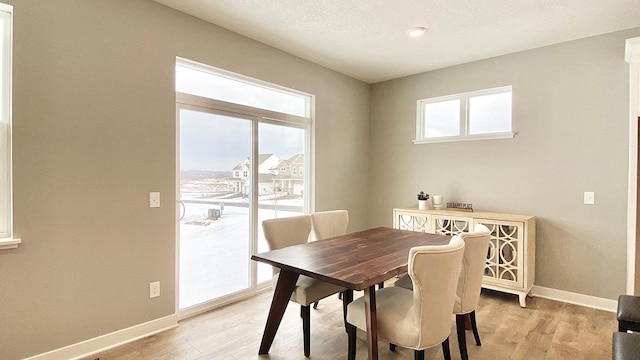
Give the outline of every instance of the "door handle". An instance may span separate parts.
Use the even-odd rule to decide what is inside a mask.
[[[181,206],[181,215],[179,217],[178,221],[181,221],[184,217],[186,214],[186,207],[185,203],[181,200],[178,200],[178,202]]]

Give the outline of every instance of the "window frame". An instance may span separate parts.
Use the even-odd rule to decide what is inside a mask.
[[[416,135],[413,144],[422,144],[448,142],[513,138],[516,134],[514,130],[513,103],[513,90],[512,85],[504,86],[461,93],[418,100],[417,105],[416,128]],[[507,92],[511,93],[511,108],[510,131],[476,134],[469,134],[470,123],[469,102],[471,98],[494,94],[505,93]],[[426,123],[425,112],[425,105],[435,103],[446,102],[444,101],[460,100],[460,115],[459,134],[451,136],[429,137],[425,136]]]
[[[14,238],[13,225],[13,197],[12,174],[12,56],[13,34],[13,6],[8,4],[0,3],[0,15],[5,18],[2,41],[2,65],[0,79],[2,90],[1,100],[2,106],[2,110],[0,114],[0,122],[6,124],[6,130],[3,135],[5,138],[0,140],[0,147],[1,156],[5,157],[7,171],[0,173],[1,178],[0,183],[4,182],[6,187],[3,191],[8,194],[5,206],[0,207],[0,216],[6,224],[6,229],[0,228],[0,250],[17,248],[21,241],[20,239]]]
[[[248,82],[261,85],[270,88],[299,95],[306,98],[305,110],[306,116],[300,116],[211,98],[207,98],[192,94],[180,92],[176,88],[176,115],[179,119],[180,109],[193,107],[212,113],[248,119],[253,122],[252,162],[248,167],[258,169],[259,149],[258,142],[260,124],[282,125],[288,127],[301,129],[305,131],[304,147],[305,161],[303,168],[304,184],[304,197],[303,214],[310,214],[315,208],[315,111],[315,95],[292,89],[200,63],[176,56],[176,66],[186,66],[221,75],[235,80]],[[179,309],[179,302],[176,300],[176,311],[181,319],[206,311],[219,305],[227,303],[231,299],[240,299],[253,295],[263,289],[271,286],[271,281],[258,281],[258,266],[257,262],[252,262],[252,285],[251,289],[234,294],[222,300],[211,303],[204,303],[188,309]],[[253,253],[258,252],[258,232],[259,224],[253,221],[258,220],[259,191],[250,191],[249,196],[252,209],[250,216],[252,218],[249,232],[253,238]],[[258,171],[248,173],[249,184],[259,184]],[[176,172],[176,191],[179,195],[179,159],[178,157]],[[282,164],[278,163],[278,167],[289,173],[291,165]],[[180,147],[179,130],[179,122],[177,121],[176,135],[177,133],[176,145]],[[176,240],[179,241],[179,228],[176,227]],[[179,264],[179,252],[176,252],[176,264]],[[276,187],[280,194],[283,189]],[[179,248],[179,242],[175,245]],[[180,284],[176,283],[177,289]]]
[[[309,101],[309,97],[313,95],[261,80],[218,68],[199,63],[185,58],[176,57],[176,66],[208,74],[221,79],[229,80],[256,88],[262,88],[268,91],[279,93],[305,101],[303,114],[296,114],[275,109],[273,109],[269,106],[260,106],[256,104],[245,104],[226,99],[210,96],[198,93],[186,92],[176,89],[176,92],[180,94],[188,94],[194,97],[213,100],[220,103],[231,104],[232,109],[246,109],[250,112],[277,114],[277,119],[297,118],[298,119],[312,119],[312,101]]]

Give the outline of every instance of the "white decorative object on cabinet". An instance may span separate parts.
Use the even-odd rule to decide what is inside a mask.
[[[491,237],[483,281],[483,287],[486,288],[519,295],[520,306],[526,307],[526,297],[531,290],[535,279],[535,229],[536,225],[534,216],[483,212],[450,211],[446,210],[419,210],[415,208],[394,209],[393,226],[399,229],[431,233],[439,233],[447,235],[453,235],[463,232],[467,232],[477,224],[483,224],[491,231]]]

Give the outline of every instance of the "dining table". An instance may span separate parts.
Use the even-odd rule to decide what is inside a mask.
[[[364,290],[365,301],[368,359],[377,360],[378,356],[375,286],[395,276],[407,272],[409,251],[412,247],[428,245],[444,245],[449,243],[451,236],[417,232],[385,227],[379,227],[326,239],[315,241],[252,255],[252,260],[269,264],[281,270],[274,291],[258,354],[268,354],[299,276],[303,275],[338,285],[347,289],[345,304],[352,299],[353,290]]]

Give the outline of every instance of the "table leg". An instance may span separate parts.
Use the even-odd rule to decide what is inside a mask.
[[[353,301],[353,290],[349,289],[347,289],[342,293],[343,309],[343,315],[345,327],[345,329],[348,333],[347,318],[347,308],[349,304]]]
[[[367,329],[368,357],[369,360],[378,360],[377,326],[376,302],[375,297],[375,285],[364,290],[366,325]]]
[[[278,329],[296,283],[300,274],[281,270],[279,275],[265,327],[263,334],[262,341],[259,350],[259,354],[268,354],[276,333]]]

